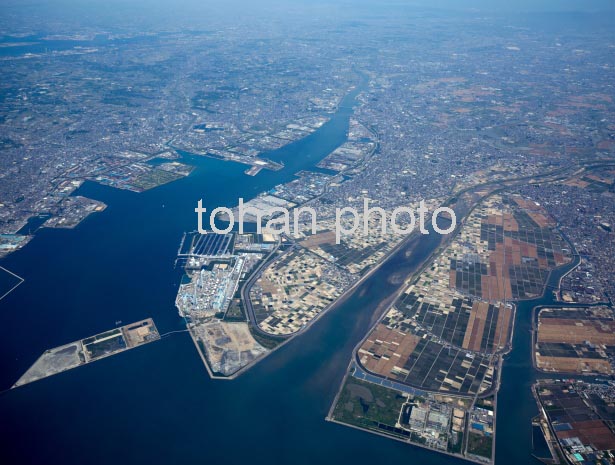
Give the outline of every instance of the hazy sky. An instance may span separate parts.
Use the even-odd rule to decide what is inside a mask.
[[[86,6],[142,7],[150,9],[160,8],[177,10],[186,9],[202,9],[234,7],[238,5],[250,8],[263,8],[274,7],[278,9],[295,5],[342,5],[346,8],[354,6],[359,7],[371,6],[377,9],[382,9],[392,5],[403,6],[418,6],[430,8],[461,9],[476,9],[496,11],[508,10],[513,11],[584,11],[609,10],[615,13],[615,0],[442,0],[2,0],[0,8],[34,6],[40,7],[49,6],[82,8]]]
[[[538,25],[547,25],[558,17],[553,12],[602,12],[587,19],[568,15],[567,22],[599,24],[608,28],[612,24],[615,31],[615,0],[281,0],[0,0],[0,34],[25,33],[29,31],[60,30],[64,27],[84,27],[122,29],[165,30],[177,28],[200,29],[219,22],[227,25],[257,23],[264,27],[270,20],[299,23],[325,17],[331,20],[359,20],[375,16],[386,19],[387,14],[396,16],[430,11],[440,14],[463,12],[467,13],[512,16],[516,13],[524,13],[525,19],[530,19]]]

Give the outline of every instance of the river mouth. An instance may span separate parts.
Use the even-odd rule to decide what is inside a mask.
[[[543,295],[537,298],[516,302],[515,325],[511,351],[505,356],[502,371],[501,385],[498,394],[498,422],[497,431],[496,464],[532,463],[537,465],[543,463],[535,457],[544,455],[544,448],[539,445],[545,441],[539,428],[537,433],[531,421],[539,413],[531,388],[538,378],[558,378],[557,374],[539,373],[533,366],[533,348],[532,321],[535,307],[556,305],[575,307],[575,304],[568,304],[557,301],[553,290],[558,288],[560,279],[578,264],[580,257],[576,254],[571,262],[551,271],[546,282]],[[539,432],[543,441],[533,438]]]
[[[429,253],[425,249],[407,258],[407,248],[402,248],[384,266],[360,287],[359,292],[314,324],[312,328],[232,382],[210,380],[187,333],[178,333],[144,347],[0,394],[4,456],[8,463],[42,463],[62,452],[62,463],[109,463],[121,454],[122,462],[160,463],[162,456],[186,464],[220,460],[235,464],[250,462],[256,454],[267,456],[274,437],[281,463],[313,463],[326,454],[338,463],[358,463],[365,454],[355,449],[357,433],[329,424],[324,420],[354,346],[372,324],[374,310],[401,285],[398,279],[388,282],[389,275],[407,272]],[[138,194],[87,182],[76,193],[108,203],[106,211],[91,216],[73,230],[40,229],[29,245],[2,260],[2,265],[26,278],[24,283],[0,303],[0,351],[3,355],[2,385],[6,390],[44,350],[111,328],[118,321],[130,322],[153,317],[161,333],[184,329],[173,303],[183,273],[172,267],[183,231],[195,230],[194,206],[201,197],[208,206],[235,205],[239,196],[250,198],[275,185],[292,179],[296,170],[308,168],[345,140],[351,108],[344,104],[326,128],[326,142],[312,136],[303,148],[312,155],[302,163],[300,157],[285,162],[285,168],[277,172],[263,171],[256,177],[245,176],[245,166],[188,154],[182,155],[197,168],[187,178]],[[400,460],[409,450],[384,442],[390,460]],[[378,438],[363,438],[377,449]],[[203,437],[210,446],[203,452]],[[425,240],[437,242],[436,234]],[[299,443],[304,453],[296,454]],[[130,444],[118,438],[130,438]]]
[[[432,234],[410,238],[346,299],[285,346],[231,382],[210,381],[188,335],[180,333],[140,349],[0,395],[0,415],[6,419],[0,429],[10,447],[8,453],[36,464],[58,447],[70,451],[63,463],[82,463],[85,451],[96,455],[91,463],[109,462],[119,450],[133,460],[155,462],[170,449],[181,463],[202,463],[202,437],[217,445],[210,458],[238,464],[250,460],[254,452],[267,455],[273,436],[280,445],[281,463],[312,463],[326,454],[339,464],[362,463],[371,453],[373,460],[407,461],[410,454],[417,463],[449,464],[463,462],[323,421],[345,373],[350,354],[386,306],[382,305],[441,243],[442,236]],[[201,194],[212,204],[234,204],[238,184],[247,197],[292,176],[292,171],[264,172],[252,179],[244,175],[244,166],[186,154],[198,167],[191,177],[141,194],[120,191],[87,182],[78,193],[108,202],[110,208],[71,231],[43,230],[27,247],[4,260],[3,264],[27,278],[25,283],[0,304],[3,354],[18,354],[1,374],[5,386],[13,381],[42,350],[109,328],[115,320],[133,321],[152,316],[163,333],[184,328],[173,304],[182,273],[172,268],[182,231],[194,229],[193,205]],[[531,368],[529,330],[527,317],[536,301],[519,302],[513,350],[505,360],[498,426],[498,464],[528,463],[531,458],[531,421],[537,410],[529,388],[534,378]],[[23,449],[23,431],[42,445],[39,449]],[[235,449],[238,435],[247,448],[230,459],[225,451]],[[130,437],[139,453],[115,441],[120,436]],[[548,282],[556,282],[563,269],[553,271]],[[74,436],[73,424],[89,425]],[[307,450],[297,456],[296,445],[302,443]],[[25,312],[12,312],[13,308],[31,309]]]
[[[350,295],[307,330],[232,382],[210,380],[187,333],[178,333],[142,348],[6,392],[0,396],[0,414],[6,421],[0,426],[11,462],[39,463],[57,450],[64,450],[63,463],[82,463],[86,450],[89,463],[107,463],[119,450],[128,461],[156,463],[171,450],[177,463],[203,463],[202,437],[218,445],[207,459],[244,464],[256,453],[267,454],[273,437],[279,445],[280,463],[313,463],[326,454],[337,463],[358,463],[366,454],[355,447],[358,436],[374,451],[383,448],[378,456],[398,461],[406,457],[410,449],[325,422],[325,418],[355,345],[363,338],[386,300],[403,285],[401,277],[410,275],[440,243],[441,235],[432,234],[409,239]],[[72,231],[42,230],[27,247],[5,259],[2,264],[26,275],[26,283],[1,303],[2,354],[16,354],[0,375],[7,388],[43,350],[112,327],[115,321],[135,321],[151,315],[162,333],[184,328],[173,304],[182,273],[172,268],[182,231],[194,229],[193,205],[202,195],[212,205],[234,204],[239,185],[246,198],[293,176],[292,171],[264,172],[253,178],[244,175],[245,167],[227,162],[185,154],[198,168],[186,179],[139,194],[85,182],[78,194],[104,201],[110,206],[101,214],[92,216]],[[440,458],[424,451],[412,451],[422,463],[440,463]],[[246,450],[229,458],[227,451],[235,450],[239,436]],[[38,448],[23,448],[24,436],[37,441]],[[131,447],[117,441],[117,437],[131,437]],[[74,424],[87,424],[75,436]],[[11,312],[10,308],[25,308],[27,312]],[[301,442],[304,453],[297,455],[296,448]],[[337,128],[345,136],[343,120]]]
[[[0,395],[1,432],[10,462],[41,463],[63,450],[63,463],[106,463],[119,457],[138,463],[160,463],[162,456],[178,463],[202,463],[203,459],[241,464],[252,461],[255,455],[270,456],[273,445],[280,463],[312,464],[325,455],[337,464],[392,461],[433,464],[464,463],[459,460],[323,422],[353,351],[402,284],[441,244],[442,236],[431,234],[407,241],[338,305],[293,340],[232,382],[210,381],[187,334],[182,332],[140,349]],[[195,206],[200,197],[210,209],[220,205],[235,206],[239,197],[250,198],[292,178],[297,171],[312,167],[345,139],[351,108],[345,103],[321,131],[267,156],[286,165],[279,172],[263,171],[253,179],[244,175],[244,166],[182,152],[183,160],[198,167],[189,177],[138,195],[88,182],[76,193],[107,202],[110,208],[70,231],[41,230],[28,246],[0,262],[27,280],[0,304],[0,351],[3,355],[2,387],[9,387],[43,350],[110,328],[115,321],[135,321],[152,316],[163,333],[184,328],[173,304],[182,273],[172,267],[182,232],[196,229]],[[518,303],[512,351],[505,359],[498,405],[497,465],[532,463],[532,418],[537,412],[530,388],[537,376],[531,364],[531,313],[534,306],[554,303],[549,290],[542,298]],[[551,289],[568,269],[568,265],[551,272],[547,289]],[[354,101],[360,87],[345,97]],[[119,438],[130,438],[130,445]]]
[[[57,447],[70,451],[63,463],[81,463],[82,453],[92,454],[91,464],[112,460],[117,449],[136,462],[144,459],[153,463],[170,449],[181,463],[202,463],[201,441],[204,436],[218,446],[212,457],[231,463],[244,463],[255,452],[266,454],[272,437],[281,441],[281,463],[312,463],[326,453],[338,463],[356,463],[364,458],[364,453],[355,448],[358,436],[374,451],[383,448],[379,455],[398,461],[408,456],[408,448],[328,423],[324,420],[354,347],[374,322],[374,315],[384,299],[394,294],[402,285],[398,276],[411,274],[440,243],[441,235],[431,234],[407,241],[344,302],[282,348],[235,380],[228,382],[210,380],[187,334],[179,333],[137,350],[7,392],[0,396],[0,414],[7,420],[0,429],[11,446],[7,453],[35,464]],[[113,258],[124,257],[119,266],[132,278],[126,283],[124,298],[103,311],[110,301],[103,298],[101,307],[94,302],[80,312],[80,319],[73,321],[73,330],[81,336],[84,326],[108,325],[108,319],[118,319],[112,310],[121,305],[123,316],[127,306],[134,306],[135,315],[148,310],[165,330],[181,328],[182,323],[171,304],[182,274],[172,268],[177,242],[164,243],[151,236],[132,233],[124,220],[137,205],[147,213],[167,211],[174,201],[165,196],[166,208],[161,208],[162,197],[119,192],[92,183],[83,187],[92,193],[109,196],[109,211],[123,220],[117,222],[118,235],[95,235],[98,219],[93,217],[69,233],[75,253],[67,256],[66,238],[57,231],[47,231],[12,259],[14,267],[29,257],[34,262],[39,251],[51,241],[55,241],[57,252],[76,267],[67,288],[79,283],[87,289],[55,297],[52,290],[57,281],[49,283],[47,302],[62,301],[70,308],[86,297],[89,286],[98,287],[102,281],[110,285],[124,277]],[[143,294],[134,289],[151,289],[149,279],[168,280],[170,275],[172,282],[154,289],[150,307],[142,302]],[[42,447],[24,451],[20,445],[25,427]],[[226,452],[236,445],[237,433],[250,450],[229,459]],[[427,452],[410,450],[423,463],[441,463],[440,458]],[[128,436],[140,451],[138,456],[115,439],[119,435]],[[117,247],[110,258],[93,253],[101,243]],[[49,331],[45,344],[50,345],[67,337]],[[79,423],[89,425],[82,431],[68,433],[67,426]],[[234,166],[215,160],[203,161],[205,167]],[[307,450],[299,457],[293,444],[306,443]],[[33,299],[36,294],[16,293],[11,299]],[[93,254],[87,263],[79,259],[86,250]],[[167,263],[159,263],[161,251],[168,251]],[[145,276],[141,268],[145,264],[156,271]],[[30,272],[30,289],[42,283],[35,280]],[[258,424],[245,422],[246,416],[260,419]],[[62,306],[57,305],[51,316],[61,315]],[[118,418],[133,418],[132,422],[118,422]],[[132,260],[142,260],[140,266],[131,266]],[[79,448],[69,448],[76,440]],[[24,315],[12,314],[16,320]]]

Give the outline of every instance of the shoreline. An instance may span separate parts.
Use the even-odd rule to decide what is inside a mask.
[[[345,303],[351,296],[358,286],[362,284],[377,271],[396,253],[410,242],[420,237],[418,233],[414,233],[402,239],[387,255],[383,256],[377,264],[348,288],[338,299],[331,303],[320,312],[306,325],[296,332],[291,334],[275,347],[229,376],[217,375],[211,371],[211,368],[207,362],[206,367],[209,374],[212,379],[233,380],[270,355],[310,329],[312,325],[319,321],[321,317],[333,311],[339,306]],[[202,355],[200,350],[197,345],[201,358],[206,362],[206,356]],[[196,346],[197,343],[190,330],[191,337]],[[249,331],[253,330],[252,324]],[[378,307],[382,307],[382,302]],[[246,323],[251,323],[247,319]],[[403,291],[403,282],[401,285]]]

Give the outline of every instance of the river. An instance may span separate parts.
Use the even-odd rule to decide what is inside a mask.
[[[558,288],[560,280],[567,272],[578,264],[579,259],[576,255],[572,262],[554,270],[550,273],[547,283],[545,293],[539,298],[522,301],[517,304],[512,351],[506,356],[503,366],[501,387],[498,396],[497,424],[496,435],[496,464],[542,464],[540,461],[531,456],[531,449],[533,429],[530,420],[539,413],[531,391],[531,387],[538,378],[551,378],[556,376],[539,373],[534,369],[532,361],[533,351],[532,342],[532,320],[534,307],[547,305],[566,306],[572,306],[557,302],[552,290]]]

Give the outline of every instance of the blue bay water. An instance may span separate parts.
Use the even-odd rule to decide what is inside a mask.
[[[223,463],[230,464],[398,463],[419,464],[456,464],[462,461],[324,421],[355,346],[373,323],[377,305],[400,287],[399,277],[415,268],[440,241],[432,234],[401,249],[344,303],[320,319],[312,328],[233,381],[210,380],[187,333],[174,334],[154,343],[0,394],[0,464],[80,464],[84,463],[183,464]],[[107,202],[108,210],[92,216],[72,231],[41,229],[26,248],[2,260],[0,264],[25,278],[25,282],[0,303],[0,388],[8,389],[44,350],[112,328],[119,319],[125,324],[152,316],[161,333],[184,328],[173,303],[182,273],[172,267],[182,232],[196,228],[195,202],[202,198],[207,208],[236,205],[238,197],[250,198],[278,183],[290,180],[294,172],[311,166],[344,141],[354,93],[347,98],[332,121],[311,136],[268,156],[285,161],[286,168],[278,172],[264,171],[254,178],[244,175],[245,166],[187,155],[186,159],[198,167],[189,177],[138,195],[87,182],[77,193]],[[500,397],[501,417],[498,426],[498,464],[529,463],[531,426],[525,420],[536,413],[529,390],[528,360],[516,360],[514,351],[504,373],[505,388]],[[514,345],[527,344],[527,328],[519,324]],[[526,317],[525,311],[517,317],[519,323]]]

